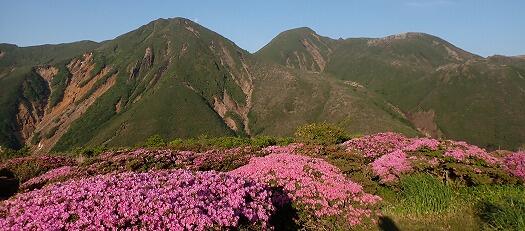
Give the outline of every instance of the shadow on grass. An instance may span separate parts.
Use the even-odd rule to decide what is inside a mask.
[[[380,230],[385,231],[398,231],[400,230],[392,219],[386,216],[384,216],[379,218],[378,226]]]

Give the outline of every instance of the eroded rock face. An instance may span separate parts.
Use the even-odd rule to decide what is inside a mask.
[[[52,66],[42,66],[36,68],[36,72],[49,83],[52,79],[53,77],[57,75],[59,70],[56,67]]]
[[[5,53],[5,52],[0,50],[0,59],[4,57]]]
[[[412,113],[408,116],[409,120],[415,125],[417,129],[425,135],[430,137],[439,138],[443,135],[441,131],[439,129],[435,121],[436,114],[433,110],[430,110],[426,111],[420,111]]]
[[[152,50],[149,46],[147,49],[146,47],[144,58],[143,56],[141,67],[142,65],[142,69],[146,69],[150,68],[153,64],[154,59],[154,55]]]
[[[16,116],[16,121],[20,128],[19,133],[21,140],[24,142],[32,135],[35,129],[38,122],[40,122],[40,118],[36,112],[35,114],[35,106],[32,102],[30,107],[26,106],[26,104],[22,103],[19,104],[18,112]]]
[[[71,78],[68,84],[64,90],[64,97],[56,106],[47,109],[40,121],[36,124],[33,134],[37,133],[42,135],[41,139],[35,147],[35,151],[40,152],[48,152],[56,143],[67,130],[73,121],[80,117],[98,98],[115,84],[116,78],[116,73],[111,76],[101,85],[95,85],[96,82],[104,78],[107,74],[111,72],[112,68],[108,66],[104,67],[97,75],[91,77],[91,72],[94,68],[93,53],[86,53],[80,58],[72,60],[67,66],[68,70],[71,74]],[[59,70],[48,68],[38,71],[46,81],[50,75]]]

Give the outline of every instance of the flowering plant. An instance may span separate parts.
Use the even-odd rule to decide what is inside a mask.
[[[269,184],[274,187],[282,187],[285,193],[289,195],[293,203],[303,207],[306,211],[310,211],[315,216],[319,218],[327,216],[346,215],[348,222],[352,225],[362,224],[363,219],[372,217],[375,213],[370,207],[382,199],[377,196],[365,193],[360,185],[349,180],[342,174],[338,168],[321,159],[304,156],[286,152],[289,148],[276,149],[275,147],[270,149],[279,151],[279,153],[273,153],[267,156],[252,158],[248,164],[230,172],[238,176],[246,176],[255,180]]]
[[[274,209],[270,197],[271,193],[267,187],[259,183],[230,175],[211,171],[194,173],[187,170],[164,170],[144,173],[125,173],[102,175],[50,185],[41,189],[19,195],[2,203],[0,207],[0,226],[5,230],[57,230],[64,229],[68,230],[139,229],[154,230],[159,229],[182,230],[200,230],[233,228],[246,223],[268,228],[268,220]]]

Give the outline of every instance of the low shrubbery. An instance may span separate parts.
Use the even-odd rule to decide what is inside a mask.
[[[283,137],[257,136],[252,138],[242,137],[210,137],[202,136],[202,137],[186,139],[176,139],[168,143],[168,147],[175,149],[184,150],[196,150],[219,149],[225,149],[239,147],[245,147],[250,146],[256,148],[261,148],[274,145],[286,145],[292,143],[294,140],[291,138]]]
[[[418,229],[431,226],[447,229],[461,229],[464,215],[469,219],[466,229],[483,229],[524,230],[525,189],[521,185],[525,179],[525,153],[498,152],[490,153],[476,146],[462,142],[424,138],[410,138],[394,133],[381,133],[347,140],[349,135],[332,125],[324,123],[304,126],[298,129],[295,139],[264,136],[251,138],[237,137],[200,137],[192,139],[177,139],[167,143],[161,136],[152,136],[140,145],[147,148],[112,150],[104,148],[79,148],[66,156],[35,156],[19,157],[2,162],[0,166],[20,180],[22,193],[2,203],[0,211],[0,224],[12,229],[45,227],[49,228],[84,229],[87,221],[95,222],[94,226],[107,224],[107,228],[140,228],[157,227],[208,229],[263,229],[268,226],[277,229],[332,230],[371,229],[375,221],[387,219],[379,217],[379,211],[399,222],[404,229]],[[86,196],[107,199],[100,214],[84,212],[96,210]],[[158,199],[145,200],[169,208],[159,212],[140,201],[150,197]],[[117,203],[92,189],[114,192],[119,198]],[[188,212],[171,208],[172,203],[191,202],[178,207],[191,208]],[[108,211],[113,211],[114,217],[101,216]],[[253,199],[253,195],[260,195],[259,201]],[[82,157],[73,160],[73,154]],[[213,201],[225,206],[207,203]],[[86,208],[77,211],[70,208]],[[188,190],[196,194],[185,194]],[[177,218],[170,221],[166,217]]]
[[[296,141],[301,143],[312,144],[326,145],[335,144],[341,143],[351,138],[350,134],[343,129],[335,125],[329,123],[323,122],[325,123],[314,123],[301,126],[297,129],[295,133]]]
[[[430,174],[446,182],[452,182],[456,184],[467,185],[496,184],[508,183],[513,184],[520,179],[511,175],[518,175],[523,165],[519,160],[521,155],[515,154],[506,158],[513,158],[511,162],[514,166],[504,163],[503,159],[487,152],[479,147],[462,142],[447,140],[438,140],[427,138],[409,138],[393,133],[380,133],[350,140],[343,144],[350,156],[361,156],[370,165],[375,175],[379,177],[379,181],[384,184],[395,184],[398,178],[405,174],[421,172]]]

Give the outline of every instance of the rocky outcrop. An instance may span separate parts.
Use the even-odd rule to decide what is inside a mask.
[[[142,60],[141,67],[141,69],[145,70],[150,68],[153,64],[154,59],[154,55],[152,50],[149,46],[148,48],[146,48],[144,56]]]
[[[36,72],[49,83],[52,79],[52,78],[58,74],[59,69],[53,66],[39,66],[41,67],[36,67]]]
[[[40,116],[36,113],[35,106],[33,103],[29,103],[30,106],[28,106],[24,103],[20,103],[18,108],[18,112],[16,115],[16,123],[18,123],[20,140],[23,142],[27,141],[31,136],[33,133],[37,125],[40,121]]]
[[[326,60],[325,60],[320,52],[319,48],[311,43],[306,39],[304,39],[303,38],[302,43],[317,65],[319,71],[323,71],[326,65]]]
[[[223,113],[224,109],[228,112],[235,113],[241,118],[245,133],[249,135],[251,134],[248,115],[252,106],[253,84],[253,77],[250,71],[250,67],[246,62],[241,53],[237,52],[237,56],[233,56],[226,45],[221,42],[218,43],[219,49],[215,49],[215,43],[212,42],[209,48],[218,54],[221,64],[227,67],[228,72],[235,82],[241,89],[245,96],[245,102],[236,102],[225,89],[221,97],[214,97],[214,109],[231,129],[239,132],[239,127],[232,118],[228,117],[226,113]]]
[[[442,133],[439,129],[435,121],[436,114],[433,110],[430,110],[426,111],[419,111],[412,113],[409,114],[408,118],[420,132],[422,132],[425,136],[437,138],[441,138],[443,134]]]

